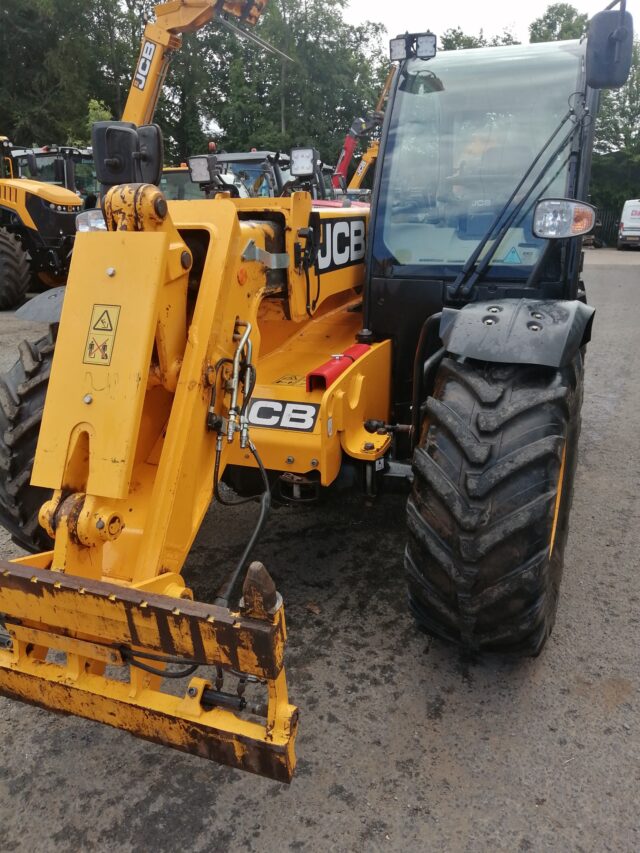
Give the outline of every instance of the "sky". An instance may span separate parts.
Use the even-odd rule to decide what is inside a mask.
[[[520,42],[528,42],[528,25],[543,14],[552,0],[529,0],[525,3],[512,0],[472,0],[447,0],[443,3],[429,3],[424,0],[351,0],[344,16],[349,23],[356,24],[366,19],[385,24],[390,38],[406,31],[417,32],[429,30],[437,34],[459,25],[467,34],[476,35],[482,28],[486,37],[502,33],[504,29],[510,29]],[[607,6],[607,0],[567,0],[581,13],[592,15]]]

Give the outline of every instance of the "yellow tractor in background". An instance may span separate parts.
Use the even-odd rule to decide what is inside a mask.
[[[0,137],[0,311],[18,306],[31,286],[48,286],[65,283],[75,231],[75,217],[84,207],[83,199],[74,191],[66,187],[65,157],[57,150],[16,148],[6,137]],[[57,182],[42,180],[41,171],[48,167],[56,171]]]
[[[538,655],[554,626],[579,435],[584,351],[593,319],[580,279],[581,239],[596,219],[586,201],[599,89],[623,85],[631,63],[632,21],[624,6],[594,16],[587,40],[439,53],[433,33],[406,34],[392,41],[392,60],[398,63],[386,110],[370,210],[316,206],[305,190],[284,198],[231,198],[222,181],[214,198],[168,202],[158,188],[163,154],[159,130],[149,123],[170,55],[179,45],[179,33],[195,29],[222,11],[255,24],[265,3],[178,1],[156,6],[156,21],[147,25],[124,121],[96,124],[92,145],[103,192],[102,210],[82,213],[56,342],[24,348],[15,373],[0,380],[0,504],[7,527],[34,553],[0,564],[0,692],[5,696],[117,726],[135,735],[283,781],[292,779],[298,710],[289,703],[284,665],[286,632],[283,601],[263,564],[251,561],[274,494],[292,501],[311,500],[346,473],[370,500],[387,477],[406,482],[409,492],[406,567],[411,611],[425,630],[472,650]],[[212,603],[194,602],[181,568],[212,498],[258,502],[257,523]],[[318,165],[313,149],[293,149],[290,172],[304,185]],[[192,178],[215,185],[220,171],[214,154],[190,159]],[[168,679],[185,679],[183,688],[168,690]],[[239,497],[230,499],[221,482],[230,483]]]

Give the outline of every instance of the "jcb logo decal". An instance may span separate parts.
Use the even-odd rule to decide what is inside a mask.
[[[310,432],[314,429],[320,406],[318,405],[272,400],[254,400],[249,408],[248,419],[250,424],[257,427],[262,427]]]
[[[139,61],[133,82],[135,87],[141,90],[144,90],[156,48],[156,44],[150,41],[145,40],[143,44]]]
[[[347,218],[343,219],[335,219],[323,222],[322,239],[317,261],[317,268],[319,273],[328,272],[362,262],[365,254],[365,238],[366,228],[364,219],[354,218]]]

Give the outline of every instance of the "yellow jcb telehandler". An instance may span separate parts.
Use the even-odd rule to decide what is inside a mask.
[[[93,142],[98,175],[104,186],[103,213],[82,213],[53,359],[51,343],[26,351],[25,363],[0,384],[2,503],[7,523],[36,552],[0,565],[0,601],[5,640],[0,655],[0,692],[12,698],[114,725],[139,736],[288,782],[293,772],[297,711],[288,699],[284,665],[286,631],[282,600],[264,566],[250,561],[274,491],[291,501],[312,499],[348,468],[370,498],[386,476],[410,481],[406,566],[411,610],[424,629],[468,648],[536,655],[554,626],[579,434],[584,349],[593,319],[580,279],[581,239],[596,219],[586,201],[598,90],[624,84],[631,62],[632,22],[624,7],[594,16],[587,40],[438,53],[431,33],[407,34],[391,42],[397,69],[386,112],[370,217],[363,208],[318,208],[305,191],[287,198],[233,199],[222,189],[214,199],[167,202],[157,186],[162,160],[159,131],[147,125],[159,84],[159,57],[191,14],[202,24],[214,4],[191,2],[157,6],[153,37],[146,32],[133,100],[149,85],[154,94],[136,122],[97,124]],[[180,572],[211,498],[229,502],[223,479],[243,498],[258,495],[258,519],[241,558],[227,576],[212,604],[194,602]],[[303,180],[314,169],[314,151],[293,150],[291,171]],[[189,161],[195,181],[218,175],[214,154]],[[31,524],[34,492],[39,492],[39,522],[50,543],[44,549]],[[162,689],[169,677],[187,680],[179,690]],[[264,705],[248,696],[247,683],[263,691]]]

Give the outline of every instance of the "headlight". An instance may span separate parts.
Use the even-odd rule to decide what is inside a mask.
[[[76,216],[76,232],[107,231],[107,226],[102,211],[99,209],[91,209],[81,213]]]
[[[217,165],[217,159],[215,155],[196,155],[188,158],[188,163],[191,181],[200,184],[206,184],[212,182]]]
[[[397,61],[402,61],[411,57],[416,56],[421,59],[428,60],[436,56],[437,52],[437,39],[436,35],[430,32],[422,33],[408,33],[398,36],[390,41],[390,59],[392,62]]]
[[[596,218],[596,208],[584,202],[567,199],[543,199],[537,203],[534,213],[532,230],[536,237],[547,239],[559,239],[588,234],[594,227]]]
[[[319,157],[318,152],[311,148],[293,148],[290,153],[290,171],[293,176],[298,177],[309,177],[314,175],[316,162]]]

